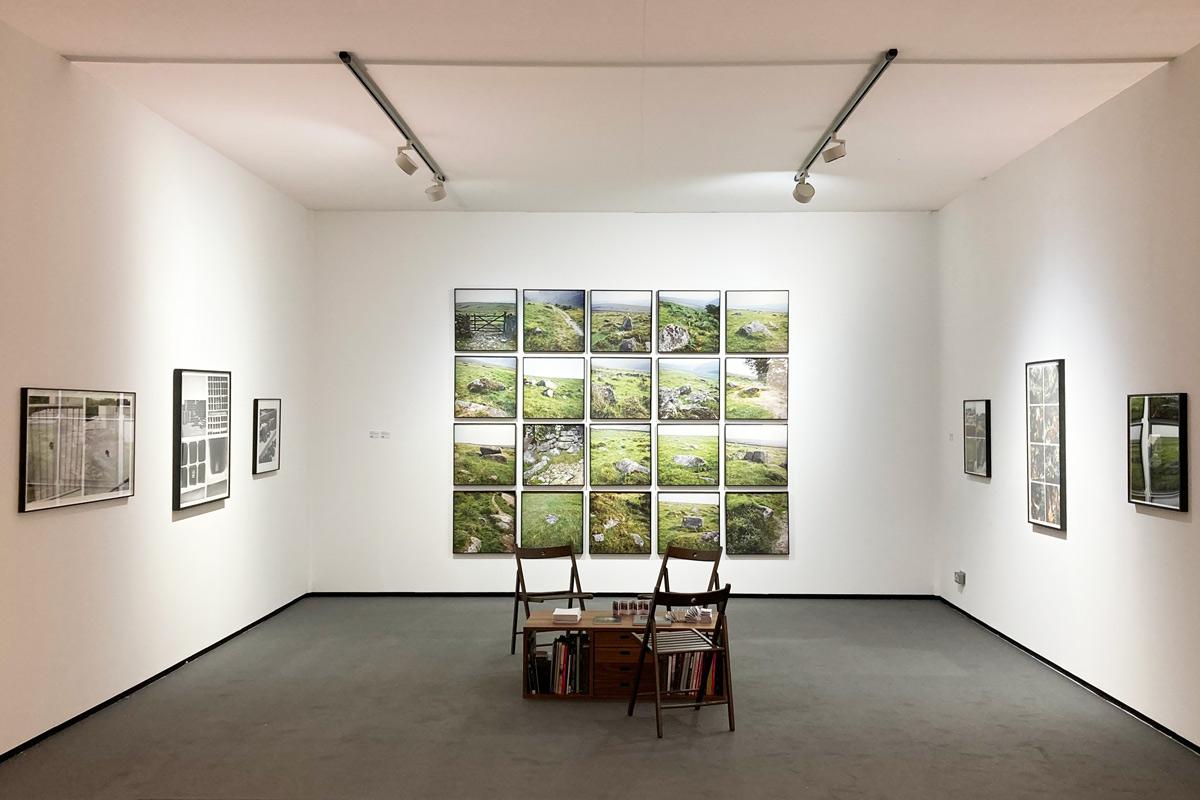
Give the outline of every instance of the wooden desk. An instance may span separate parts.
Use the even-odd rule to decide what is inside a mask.
[[[634,624],[633,616],[622,617],[618,623],[596,623],[595,617],[609,616],[608,609],[584,611],[578,623],[558,623],[553,620],[551,611],[534,611],[524,625],[521,674],[523,697],[534,699],[579,699],[628,700],[636,673],[641,645],[632,633],[645,631],[645,623]],[[536,633],[583,633],[587,640],[580,666],[587,670],[586,690],[578,693],[566,694],[538,693],[531,692],[528,679],[531,659],[535,657],[536,651],[532,644]],[[711,632],[715,623],[698,621],[687,623],[677,622],[668,626],[663,624],[660,616],[660,629],[692,629]],[[643,674],[641,694],[654,694],[653,667],[648,658]],[[713,699],[724,696],[719,692]]]

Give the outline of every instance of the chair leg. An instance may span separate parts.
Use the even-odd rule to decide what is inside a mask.
[[[655,707],[657,734],[657,738],[663,738],[662,723],[662,704],[659,665],[660,657],[657,651],[654,655],[654,675],[655,697]]]
[[[639,691],[641,678],[647,651],[647,647],[644,642],[641,650],[633,687],[628,709],[627,716],[632,716],[633,714]]]
[[[724,666],[725,687],[728,713],[729,731],[735,731],[734,705],[734,700],[732,684],[732,672],[731,667],[728,634],[726,630],[724,638],[724,651],[722,655]]]
[[[519,606],[519,598],[517,593],[514,593],[514,600],[512,626],[511,645],[510,654],[515,654],[515,644],[517,636],[517,625]]]

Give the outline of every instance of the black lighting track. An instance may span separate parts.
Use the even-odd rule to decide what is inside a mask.
[[[445,182],[447,176],[395,107],[387,96],[373,80],[364,64],[350,51],[340,51],[338,55],[341,61],[354,76],[426,165],[437,181]]]

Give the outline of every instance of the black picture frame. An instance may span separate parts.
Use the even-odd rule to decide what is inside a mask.
[[[255,398],[253,402],[253,416],[254,434],[251,441],[252,471],[253,475],[267,474],[279,471],[281,464],[282,398]],[[269,404],[273,404],[276,412],[275,429],[274,458],[264,463],[274,463],[274,467],[262,467],[259,449],[263,431],[260,419],[262,410],[270,410]]]
[[[1127,395],[1126,416],[1126,437],[1127,499],[1129,503],[1168,511],[1185,512],[1189,511],[1189,484],[1188,443],[1189,435],[1187,398],[1187,392],[1132,393]],[[1142,500],[1135,496],[1134,485],[1134,399],[1143,399],[1143,414],[1138,423],[1139,443],[1147,440],[1141,436],[1143,430],[1139,427],[1149,422],[1153,427],[1154,421],[1149,415],[1152,398],[1173,398],[1177,399],[1179,417],[1177,422],[1178,456],[1177,470],[1179,483],[1178,500],[1176,505],[1145,499],[1153,496],[1152,488],[1146,487]],[[1143,458],[1148,458],[1150,453],[1142,453]],[[1169,497],[1171,493],[1167,491],[1164,495]],[[1142,468],[1145,477],[1145,464]]]
[[[787,423],[772,422],[724,423],[724,433],[721,443],[721,470],[723,477],[723,485],[730,489],[741,490],[745,489],[780,490],[790,486],[790,431]],[[785,455],[783,468],[785,475],[783,483],[733,483],[730,478],[731,466],[729,454],[730,432],[750,428],[777,428],[783,431],[784,442],[783,447]]]
[[[723,394],[723,411],[725,420],[741,422],[787,422],[790,403],[790,362],[788,356],[774,355],[754,355],[744,354],[725,357],[722,376]],[[752,416],[740,414],[736,415],[731,414],[732,399],[736,402],[737,398],[731,396],[731,381],[743,379],[743,373],[735,373],[736,377],[731,378],[730,364],[734,362],[760,360],[771,362],[782,362],[785,376],[783,392],[784,416]]]
[[[581,422],[530,422],[522,424],[521,437],[518,446],[518,463],[520,467],[521,487],[540,487],[582,489],[588,486],[587,464],[588,458],[588,426]],[[530,437],[531,429],[566,428],[573,429],[572,438],[577,434],[579,440],[571,444],[578,447],[580,470],[580,482],[562,483],[541,483],[533,480],[540,472],[530,474],[543,460],[539,459],[526,469],[525,454],[526,440]],[[562,443],[561,432],[557,436],[558,442]],[[549,467],[541,467],[548,471]],[[547,460],[552,456],[546,455]],[[559,447],[558,443],[553,447]]]
[[[553,355],[549,356],[537,355],[520,358],[519,378],[521,414],[523,419],[531,421],[582,421],[586,419],[588,389],[590,373],[590,367],[585,357],[574,355]],[[548,401],[527,397],[527,390],[533,389],[536,394],[539,385],[535,382],[527,383],[530,378],[548,378],[560,382],[575,379],[558,376],[546,376],[535,371],[531,377],[530,372],[538,369],[537,363],[548,361],[569,361],[578,362],[581,385],[581,394],[577,415],[563,416],[546,416],[536,408],[530,409],[533,400],[543,404]]]
[[[1066,415],[1065,410],[1065,359],[1049,359],[1025,363],[1025,408],[1027,489],[1027,522],[1066,533],[1067,527]],[[1053,374],[1057,386],[1053,394],[1047,392],[1042,379]],[[1041,502],[1041,515],[1037,514],[1039,498]],[[1051,408],[1056,419],[1051,419]],[[1037,430],[1039,418],[1041,430]]]
[[[585,547],[584,540],[587,536],[588,522],[588,504],[584,491],[522,490],[518,496],[519,507],[518,512],[519,527],[518,546],[523,547],[537,546],[541,547],[570,544],[576,556],[582,555]],[[554,541],[539,540],[531,543],[527,538],[529,526],[527,516],[530,512],[528,504],[532,498],[535,503],[548,502],[552,496],[578,504],[578,509],[571,508],[572,520],[578,522],[578,536],[566,542],[565,537],[556,537]],[[556,505],[554,511],[564,510]],[[560,520],[566,518],[562,515],[556,515]]]
[[[654,379],[651,402],[652,412],[658,421],[670,423],[679,422],[719,422],[722,418],[724,398],[723,365],[719,356],[660,356],[654,359]],[[716,402],[716,411],[710,416],[664,416],[664,401],[662,375],[664,362],[669,370],[674,362],[714,362],[716,367],[716,385],[713,390],[713,397]],[[682,400],[685,404],[694,397],[694,390],[688,394],[676,397],[672,400]]]
[[[701,290],[693,289],[663,290],[655,290],[654,299],[654,348],[660,355],[675,356],[715,356],[720,354],[722,349],[722,327],[724,316],[724,300],[721,290]],[[711,349],[663,350],[662,345],[662,298],[664,294],[671,295],[687,294],[688,293],[716,295],[717,310],[715,347]]]
[[[585,522],[585,535],[588,556],[604,557],[615,556],[641,558],[653,555],[654,546],[652,534],[656,509],[652,492],[623,490],[604,489],[589,491],[587,499],[587,516]],[[609,549],[610,545],[605,537],[610,533],[610,529],[601,526],[600,530],[593,529],[593,524],[597,515],[597,503],[617,498],[644,503],[645,519],[636,521],[645,523],[644,531],[628,532],[620,529],[627,519],[620,520],[620,524],[611,529],[618,534],[627,533],[629,538],[637,549],[629,550]],[[638,540],[642,540],[644,544],[638,545]],[[616,516],[611,521],[616,522]]]
[[[454,422],[453,427],[451,468],[452,474],[452,482],[455,487],[513,487],[517,485],[521,464],[521,455],[517,438],[517,424],[509,422],[492,423],[484,422]],[[463,476],[459,474],[459,460],[456,447],[467,442],[459,442],[459,430],[481,429],[487,428],[508,428],[513,461],[509,466],[513,474],[511,481],[500,481],[496,482],[467,480],[462,480]],[[472,458],[485,457],[492,455],[504,455],[503,450],[504,445],[484,444],[477,442],[468,442],[481,447],[497,448],[499,452],[483,453],[482,448],[478,454],[472,454]]]
[[[135,392],[62,388],[22,387],[20,391],[20,419],[18,483],[18,513],[31,513],[113,500],[132,498],[136,495],[136,454],[138,409]],[[128,478],[128,490],[107,492],[90,498],[83,496],[79,499],[53,503],[29,502],[29,483],[31,478],[29,466],[30,430],[30,403],[31,395],[66,393],[85,395],[111,397],[118,403],[123,398],[128,398],[131,404],[132,415],[130,464]],[[81,468],[80,481],[81,492],[83,479]],[[85,435],[81,427],[80,436]]]
[[[790,557],[790,493],[786,491],[730,491],[724,493],[724,520],[726,553],[730,556],[763,557]],[[745,502],[761,505],[773,501],[757,500],[765,497],[782,498],[784,526],[784,549],[780,551],[768,551],[747,547],[742,529],[747,526],[751,528],[767,526],[770,519],[778,519],[779,508],[770,509],[773,513],[769,516],[755,508],[747,515],[745,520],[735,519],[742,504],[741,498],[748,498]],[[756,533],[751,529],[750,534]]]
[[[475,419],[483,421],[498,420],[514,420],[518,418],[519,401],[521,396],[520,385],[521,379],[519,357],[514,355],[491,355],[484,353],[454,355],[453,388],[453,415],[456,420]],[[511,390],[511,413],[508,413],[508,409],[493,405],[481,404],[465,396],[459,397],[459,377],[460,364],[473,362],[480,363],[482,359],[499,360],[512,363],[504,366],[504,370],[510,370],[513,383]],[[498,415],[467,413],[460,412],[473,410],[470,403],[475,403],[501,411]],[[460,403],[466,404],[460,408]]]
[[[588,303],[588,293],[586,289],[521,289],[521,343],[524,354],[582,354],[587,352],[589,336]],[[526,307],[529,304],[529,292],[579,293],[583,315],[582,332],[580,336],[580,347],[576,349],[548,349],[530,345],[525,326],[527,320]]]
[[[589,289],[588,294],[588,304],[586,318],[588,324],[586,345],[589,353],[607,356],[641,356],[646,357],[655,351],[655,342],[657,334],[655,326],[655,297],[654,290],[648,289]],[[647,302],[647,312],[650,317],[647,343],[649,347],[644,350],[622,350],[618,348],[596,348],[594,341],[594,329],[596,314],[595,307],[597,294],[603,295],[612,293],[633,294],[645,294]]]
[[[778,355],[788,355],[790,348],[790,290],[784,289],[765,290],[743,289],[725,290],[723,313],[723,341],[725,354],[730,356],[737,355],[761,356]],[[732,309],[730,295],[743,293],[781,293],[785,295],[787,308],[785,312],[788,328],[783,349],[757,349],[751,350],[734,348],[730,339],[734,332],[730,317]]]
[[[657,409],[656,374],[655,358],[645,355],[629,356],[595,355],[588,360],[586,389],[589,401],[587,409],[590,421],[607,422],[648,422],[653,419]],[[649,382],[648,393],[646,397],[646,416],[603,416],[597,414],[597,402],[593,394],[597,389],[596,369],[610,369],[608,362],[643,362],[648,368],[645,373]],[[635,371],[641,373],[640,369]]]
[[[172,498],[173,509],[177,511],[226,500],[231,496],[233,405],[231,371],[180,368],[173,373]],[[205,401],[204,434],[194,434],[189,430],[184,436],[184,380],[190,376],[203,376],[207,385]],[[220,444],[224,438],[223,454],[219,448],[215,451],[223,461],[225,480],[215,484],[211,494],[209,480],[213,473],[212,467],[214,444]],[[217,406],[216,429],[224,428],[223,434],[208,430],[212,426],[213,410],[210,406],[214,390],[221,392],[222,378],[224,389],[224,421],[220,415],[220,405]],[[194,406],[189,410],[187,424],[191,427],[194,423],[199,409]],[[181,452],[185,445],[189,451],[188,463],[184,463]],[[185,493],[181,484],[186,480],[190,491]],[[203,496],[199,492],[200,486],[204,489]]]
[[[454,351],[464,353],[514,353],[518,351],[521,337],[520,314],[521,299],[519,291],[515,288],[497,287],[460,287],[454,289],[452,303],[453,321]],[[460,326],[474,324],[471,320],[464,318],[471,316],[459,312],[459,292],[512,292],[512,318],[510,322],[506,317],[500,321],[500,334],[507,339],[510,335],[508,331],[510,324],[512,347],[490,348],[480,348],[460,347],[460,336],[469,334],[470,330],[460,330]],[[484,322],[485,325],[495,325],[495,320],[489,319]]]
[[[963,439],[963,468],[964,474],[976,477],[987,478],[992,478],[991,412],[990,399],[971,399],[963,401],[962,435]],[[969,428],[967,419],[968,405],[982,404],[982,412],[984,417],[983,432],[979,434],[979,427],[977,423]],[[983,465],[981,470],[971,470],[972,462],[978,463],[978,459],[971,459],[970,445],[973,441],[977,443],[982,442],[984,453]],[[975,408],[976,420],[978,419],[979,410]]]

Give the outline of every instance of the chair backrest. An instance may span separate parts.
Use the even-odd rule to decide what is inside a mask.
[[[646,635],[648,636],[657,631],[655,622],[657,606],[665,606],[669,608],[680,607],[716,605],[716,612],[714,617],[713,642],[720,642],[725,621],[726,609],[732,585],[726,584],[723,589],[692,593],[680,592],[656,591],[652,598],[647,620]]]
[[[567,591],[583,593],[573,547],[569,545],[542,547],[515,547],[515,554],[517,569],[517,591],[523,593],[528,592],[521,560],[539,560],[561,558],[570,558],[570,568],[569,583]]]
[[[654,592],[665,591],[671,591],[669,572],[669,561],[674,558],[681,561],[700,562],[710,562],[712,567],[706,590],[710,591],[714,590],[720,585],[718,569],[723,550],[719,547],[714,550],[699,550],[669,545],[663,556],[660,568],[654,588]]]

